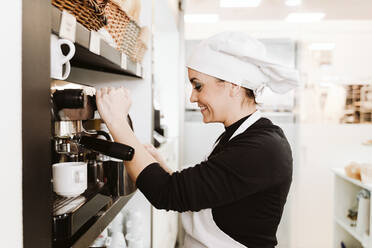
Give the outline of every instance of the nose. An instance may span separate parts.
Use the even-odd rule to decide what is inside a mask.
[[[196,90],[192,90],[190,98],[190,102],[192,103],[197,102],[197,95],[196,97],[197,93],[197,92],[194,91]]]

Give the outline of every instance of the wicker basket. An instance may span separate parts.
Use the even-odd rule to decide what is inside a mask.
[[[107,4],[108,0],[52,0],[52,4],[56,7],[61,10],[66,10],[70,13],[74,15],[79,23],[80,23],[89,30],[93,30],[96,31],[107,24],[107,19],[105,15],[104,9]]]
[[[141,28],[141,31],[138,38],[137,39],[134,50],[134,54],[132,56],[133,61],[137,62],[141,62],[147,49],[147,44],[146,46],[147,40],[147,38],[143,36],[146,36],[145,32],[147,32],[146,28]]]
[[[109,1],[105,7],[105,15],[107,18],[107,23],[106,27],[105,27],[114,40],[117,46],[117,49],[121,50],[121,48],[123,45],[124,41],[125,31],[131,20],[130,19],[125,12],[120,9],[117,5],[110,1]]]
[[[110,34],[113,38],[117,46],[117,49],[125,53],[132,61],[137,62],[141,62],[142,59],[147,47],[139,38],[141,33],[141,27],[133,20],[118,6],[114,2],[109,1],[105,7],[105,14],[107,18],[107,26],[105,27]]]
[[[139,26],[135,21],[131,20],[130,21],[124,31],[124,41],[122,45],[121,46],[121,50],[125,53],[134,61],[136,56],[136,46],[138,38],[139,37],[141,28]]]

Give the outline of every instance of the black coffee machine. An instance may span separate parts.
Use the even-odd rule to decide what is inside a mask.
[[[53,247],[69,247],[94,221],[96,217],[106,209],[119,197],[133,193],[136,189],[125,169],[124,162],[132,160],[134,153],[134,149],[126,145],[113,142],[110,134],[96,125],[102,121],[95,119],[96,108],[95,94],[96,90],[92,87],[61,81],[52,81],[51,87],[52,147],[52,164],[60,162],[81,161],[88,163],[88,188],[82,195],[70,198],[62,197],[54,193],[53,212]],[[130,116],[127,121],[131,124]]]

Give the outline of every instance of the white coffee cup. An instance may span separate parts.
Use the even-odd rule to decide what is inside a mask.
[[[53,164],[52,168],[53,172],[53,190],[59,195],[66,197],[73,197],[77,196],[81,194],[86,190],[87,186],[87,163],[83,162],[65,162]]]
[[[55,35],[52,34],[51,37],[50,55],[51,57],[50,61],[51,65],[50,67],[51,73],[51,77],[55,79],[64,80],[69,76],[71,68],[69,60],[71,60],[75,53],[75,48],[74,43],[66,39],[60,39]],[[62,45],[65,45],[69,46],[69,51],[67,55],[62,54]],[[64,66],[65,67],[65,71],[63,73],[63,71]]]

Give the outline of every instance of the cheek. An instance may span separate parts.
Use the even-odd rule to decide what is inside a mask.
[[[226,101],[224,94],[224,92],[222,92],[218,89],[212,89],[208,88],[210,89],[205,89],[200,92],[198,96],[198,101],[202,104],[207,106],[211,112],[215,115],[224,110],[224,104]]]
[[[208,105],[209,103],[209,99],[207,94],[204,94],[206,93],[202,91],[198,93],[198,102],[204,105]]]
[[[214,115],[223,115],[230,110],[226,100],[223,96],[219,96],[221,97],[214,97],[212,102],[211,100],[210,103],[212,110],[214,113]]]
[[[210,97],[206,102],[208,107],[210,108],[213,113],[214,111],[214,114],[218,114],[218,112],[222,109],[220,108],[224,106],[222,105],[220,100],[215,97]]]

